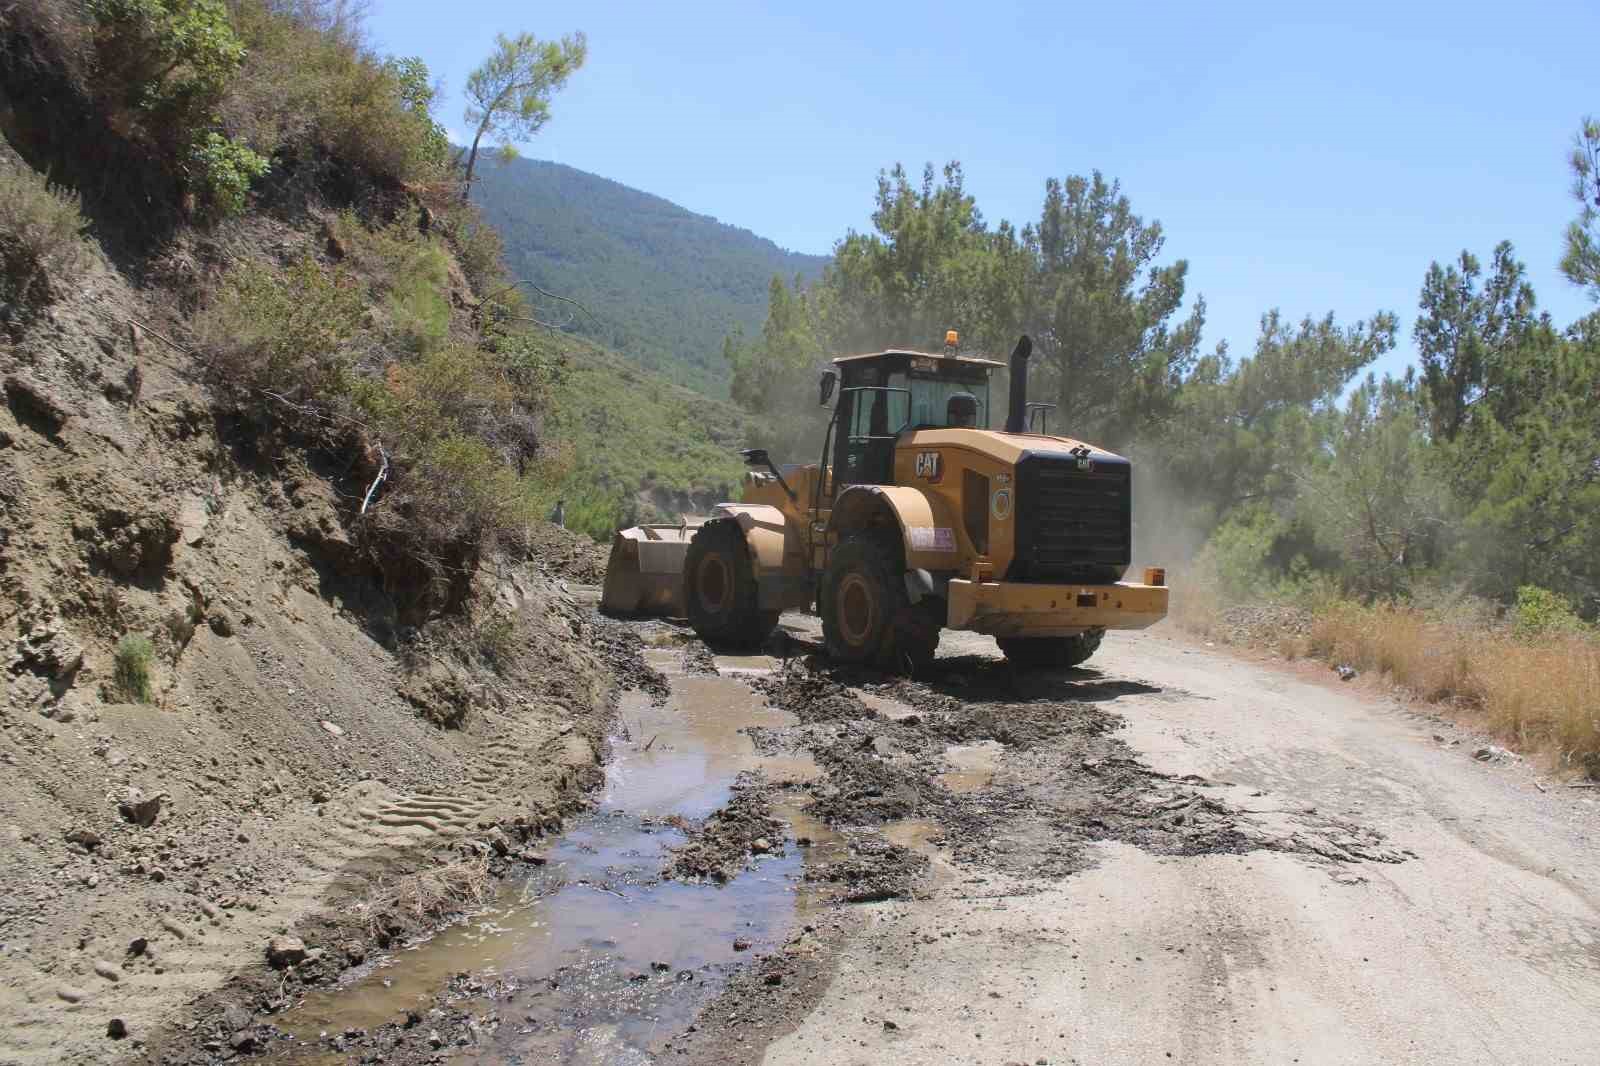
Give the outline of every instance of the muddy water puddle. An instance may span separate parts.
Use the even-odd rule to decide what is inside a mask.
[[[795,724],[792,715],[769,707],[735,676],[685,675],[674,650],[650,649],[647,659],[670,678],[671,696],[659,706],[639,692],[624,696],[604,787],[595,808],[574,820],[547,853],[548,864],[505,886],[493,903],[473,919],[355,973],[343,987],[309,996],[277,1023],[296,1038],[298,1062],[345,1062],[347,1055],[324,1040],[352,1029],[369,1029],[415,1010],[424,1015],[454,976],[465,974],[502,995],[460,1004],[478,1013],[498,1011],[500,1026],[480,1033],[473,1047],[454,1049],[465,1061],[506,1062],[634,1063],[652,1061],[664,1040],[687,1024],[747,954],[734,948],[735,940],[757,952],[773,949],[795,916],[814,904],[802,883],[805,864],[846,846],[841,838],[801,812],[806,798],[796,792],[775,796],[775,810],[807,844],[764,857],[723,887],[660,879],[670,850],[687,839],[670,819],[702,819],[726,803],[740,773],[760,769],[774,782],[806,782],[820,774],[810,756],[762,757],[741,730],[754,725],[777,729]],[[754,658],[717,666],[753,673],[771,661]]]
[[[945,751],[945,758],[954,769],[937,775],[935,779],[949,791],[959,794],[973,793],[989,787],[1000,765],[1000,761],[1005,749],[999,742],[989,740],[973,744],[949,746]]]

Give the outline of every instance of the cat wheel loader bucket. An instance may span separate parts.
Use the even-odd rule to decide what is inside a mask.
[[[606,613],[624,615],[657,615],[682,618],[687,616],[683,579],[683,565],[691,541],[704,519],[692,519],[676,525],[649,525],[632,527],[619,531],[614,538],[602,591],[601,606]]]

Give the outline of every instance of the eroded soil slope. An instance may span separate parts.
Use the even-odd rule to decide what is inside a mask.
[[[99,1062],[133,1050],[176,1008],[220,986],[233,974],[264,972],[270,937],[390,897],[397,877],[466,859],[512,861],[578,805],[593,777],[618,671],[637,669],[636,639],[611,629],[573,601],[563,578],[592,576],[593,553],[557,529],[538,536],[539,552],[525,562],[489,561],[470,577],[468,605],[454,617],[404,625],[396,598],[353,553],[343,519],[349,508],[317,469],[317,455],[255,456],[248,436],[213,414],[192,356],[167,338],[174,333],[153,290],[136,289],[103,262],[0,352],[0,1063]],[[437,915],[396,913],[386,922],[334,924],[352,942],[312,942],[334,971],[363,952],[363,934],[413,935]],[[147,702],[118,674],[118,646],[125,660],[148,665]],[[286,229],[251,240],[285,254],[316,236]],[[148,656],[129,656],[129,639],[148,642]]]

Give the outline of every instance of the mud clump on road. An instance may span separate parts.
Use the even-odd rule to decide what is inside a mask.
[[[550,522],[532,524],[529,530],[528,556],[541,570],[555,578],[582,585],[597,586],[603,583],[610,550],[586,535],[569,530]]]
[[[783,855],[787,832],[783,822],[773,816],[770,799],[771,787],[762,773],[743,773],[733,787],[729,801],[699,824],[686,829],[687,842],[674,850],[663,876],[689,881],[709,881],[722,884],[738,875],[747,865],[762,855]]]
[[[766,696],[771,704],[793,714],[803,723],[835,722],[874,717],[875,713],[838,682],[825,674],[804,669],[785,670],[772,676],[755,678],[750,682],[756,690]]]
[[[808,866],[803,879],[808,883],[836,886],[831,896],[839,902],[860,903],[912,897],[930,866],[929,858],[904,846],[876,837],[863,837],[851,840],[847,857]]]
[[[825,772],[824,778],[813,786],[813,799],[806,811],[831,825],[876,825],[915,816],[938,790],[929,777],[936,768],[921,737],[906,727],[895,729],[884,719],[848,723],[830,734],[813,732],[806,737],[808,749]],[[912,742],[908,747],[895,742],[897,732]]]
[[[596,613],[592,617],[591,646],[603,659],[616,681],[617,690],[636,689],[647,693],[654,699],[665,700],[670,692],[667,678],[643,659],[644,642],[636,628]]]
[[[714,654],[708,646],[698,639],[685,644],[681,652],[680,667],[685,676],[717,676],[720,672],[716,664]]]

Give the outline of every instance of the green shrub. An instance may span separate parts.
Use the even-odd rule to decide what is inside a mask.
[[[317,2],[283,3],[276,0],[233,0],[233,22],[247,49],[243,67],[231,82],[219,109],[225,125],[261,153],[283,153],[305,159],[325,157],[384,183],[443,180],[450,164],[448,137],[430,114],[434,93],[426,65],[416,58],[386,60],[367,51],[360,42],[359,27],[344,8]]]
[[[242,212],[250,184],[268,171],[268,161],[243,142],[218,131],[219,107],[229,85],[244,63],[246,51],[223,0],[88,0],[95,23],[95,52],[99,95],[125,110],[123,122],[143,137],[161,157],[175,161],[176,169],[208,215],[225,216]]]
[[[0,158],[0,303],[39,307],[56,297],[88,260],[87,248],[81,237],[86,226],[76,194],[49,184],[46,178],[24,164]]]
[[[1228,602],[1239,602],[1264,595],[1275,585],[1277,576],[1269,563],[1279,540],[1287,530],[1287,522],[1267,507],[1250,507],[1238,511],[1217,527],[1203,549],[1199,561],[1214,571],[1221,596]]]
[[[421,353],[433,351],[448,338],[450,323],[450,308],[447,296],[448,276],[448,259],[442,248],[432,241],[416,243],[397,267],[394,280],[386,301],[387,309],[401,344],[411,351]]]
[[[1531,585],[1518,587],[1514,613],[1513,634],[1521,640],[1561,634],[1576,634],[1585,632],[1588,628],[1575,612],[1569,600],[1558,593]]]
[[[609,494],[599,489],[579,490],[577,494],[565,498],[564,515],[566,528],[586,535],[603,544],[609,543],[617,530],[625,525],[626,506],[622,494],[618,492]]]
[[[269,410],[279,419],[289,417],[290,405],[339,406],[349,392],[349,345],[364,329],[366,311],[361,287],[350,276],[331,272],[310,259],[301,259],[283,270],[264,263],[248,263],[234,270],[215,302],[199,319],[196,330],[211,355],[211,367],[217,384],[248,406]]]
[[[267,173],[270,168],[268,161],[244,145],[214,132],[207,132],[189,148],[190,182],[205,199],[213,214],[226,217],[242,213],[247,204],[247,194],[253,182]]]
[[[508,283],[504,263],[504,245],[499,233],[485,221],[475,205],[456,202],[447,210],[443,228],[455,251],[457,259],[468,282],[481,297],[487,297]]]
[[[119,642],[114,655],[114,683],[119,693],[128,701],[140,703],[151,703],[153,698],[153,673],[154,647],[149,638],[143,635],[130,633],[124,636]]]

